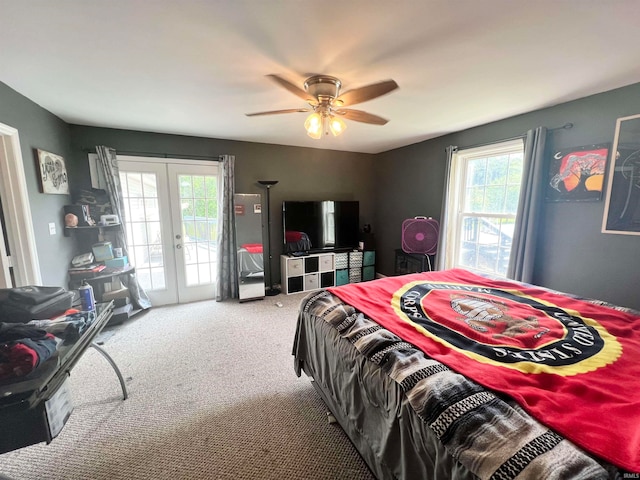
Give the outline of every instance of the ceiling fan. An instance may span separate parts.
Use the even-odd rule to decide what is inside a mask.
[[[381,125],[387,124],[388,120],[376,115],[359,110],[343,108],[370,100],[386,94],[398,88],[397,83],[393,80],[388,80],[347,91],[341,95],[340,91],[342,84],[338,78],[325,75],[315,75],[306,79],[304,83],[304,90],[275,74],[266,75],[281,86],[304,100],[309,104],[310,108],[299,108],[261,112],[246,114],[248,116],[255,116],[302,112],[312,112],[305,121],[305,128],[309,136],[316,139],[321,139],[323,134],[328,135],[330,130],[335,137],[346,129],[346,125],[342,118],[368,124]]]

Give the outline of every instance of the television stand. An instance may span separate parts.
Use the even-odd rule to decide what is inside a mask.
[[[362,251],[358,250],[315,253],[308,252],[301,256],[289,255],[281,255],[281,281],[284,294],[289,294],[309,291],[363,281],[373,280],[375,276],[375,251],[371,250]]]

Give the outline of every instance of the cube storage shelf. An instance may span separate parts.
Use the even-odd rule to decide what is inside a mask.
[[[288,294],[310,291],[345,284],[371,280],[375,279],[375,251],[353,251],[349,252],[311,254],[300,257],[281,255],[281,265],[282,287],[283,293]]]

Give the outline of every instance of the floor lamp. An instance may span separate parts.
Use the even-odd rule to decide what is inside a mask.
[[[279,182],[276,180],[259,180],[258,183],[266,188],[266,199],[267,221],[267,234],[266,232],[267,247],[266,251],[268,260],[268,283],[265,290],[265,295],[272,296],[280,294],[282,290],[273,287],[271,271],[272,269],[272,260],[270,244],[270,231],[271,227],[270,212],[270,188]]]

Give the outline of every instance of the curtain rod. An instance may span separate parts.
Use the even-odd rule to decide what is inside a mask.
[[[574,124],[570,122],[568,122],[563,125],[562,126],[548,129],[548,131],[554,131],[561,130],[565,129],[565,130],[573,128]]]
[[[522,139],[525,137],[525,134],[521,134],[523,135],[520,135],[508,138],[492,141],[476,144],[468,146],[460,147],[456,147],[456,151],[470,149],[487,146],[496,144],[515,140]]]
[[[456,147],[456,150],[464,150],[481,147],[492,145],[498,143],[506,142],[519,139],[522,139],[526,137],[526,133],[512,137],[494,141],[462,147]],[[560,130],[565,130],[573,128],[574,124],[569,122],[568,122],[563,125],[559,127],[551,128],[547,129],[547,133],[548,132]]]
[[[126,151],[116,150],[116,154],[122,155],[139,156],[154,158],[171,158],[189,160],[209,160],[220,161],[220,156],[189,155],[151,152],[131,151]],[[95,148],[90,148],[86,147],[81,150],[85,153],[96,153]]]

